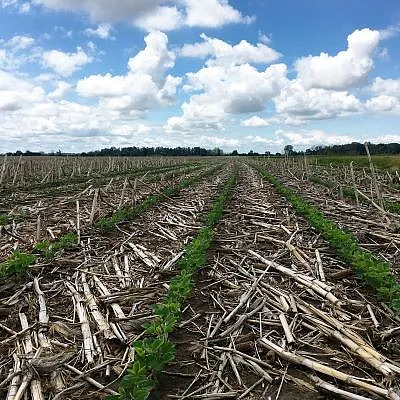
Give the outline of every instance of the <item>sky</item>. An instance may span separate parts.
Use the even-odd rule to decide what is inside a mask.
[[[0,152],[21,150],[79,152],[111,147],[149,146],[221,148],[225,151],[280,152],[287,143],[299,151],[314,146],[369,141],[379,143],[400,142],[400,0],[190,0],[0,0]]]

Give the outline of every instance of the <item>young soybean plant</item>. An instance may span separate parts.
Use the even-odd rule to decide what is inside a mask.
[[[23,253],[17,250],[5,261],[0,264],[0,281],[2,281],[6,278],[12,275],[20,275],[26,272],[29,265],[33,264],[36,260],[36,256],[31,254]]]
[[[155,315],[155,319],[145,327],[147,334],[152,335],[148,338],[134,343],[135,355],[135,361],[122,381],[119,388],[119,395],[108,397],[109,400],[146,400],[156,385],[157,374],[161,372],[168,363],[175,359],[175,347],[168,339],[168,334],[172,332],[176,324],[180,319],[182,305],[189,295],[193,288],[195,274],[199,268],[206,264],[207,253],[212,244],[214,236],[214,228],[222,216],[223,209],[237,180],[237,171],[236,167],[222,192],[214,202],[211,210],[205,220],[205,225],[186,249],[185,256],[178,262],[177,266],[182,272],[170,282],[168,293],[163,303],[151,306]]]
[[[74,233],[67,233],[59,238],[58,240],[52,243],[46,240],[47,241],[40,242],[35,245],[35,249],[43,253],[46,259],[49,261],[53,260],[57,252],[61,250],[66,249],[73,246],[77,241],[78,236]]]

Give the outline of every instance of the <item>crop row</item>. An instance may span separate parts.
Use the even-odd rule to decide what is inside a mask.
[[[56,197],[45,202],[35,200],[35,204],[30,207],[24,206],[18,214],[0,214],[0,246],[3,251],[11,247],[10,240],[14,239],[13,247],[17,246],[24,249],[32,242],[39,241],[44,238],[44,234],[53,241],[63,232],[68,231],[75,225],[74,220],[79,217],[80,231],[88,228],[109,209],[123,209],[125,204],[129,202],[136,204],[148,196],[152,196],[157,191],[168,185],[179,184],[188,175],[198,174],[198,170],[205,169],[200,165],[193,165],[178,170],[174,169],[162,174],[146,175],[146,180],[141,179],[138,185],[128,186],[126,179],[123,185],[123,188],[117,191],[106,188],[102,189],[87,188],[83,193],[79,191],[78,196],[70,197]],[[77,200],[79,200],[79,215],[77,207]],[[57,233],[53,233],[54,229]]]
[[[103,230],[109,230],[114,228],[119,222],[128,221],[145,212],[154,205],[167,198],[175,195],[185,188],[200,180],[212,175],[219,169],[221,168],[221,164],[209,170],[192,178],[184,180],[177,185],[168,187],[160,192],[151,195],[141,203],[134,207],[124,207],[114,212],[112,216],[100,219],[95,226]]]
[[[6,207],[12,205],[13,209],[20,202],[24,204],[31,199],[37,200],[39,198],[53,197],[59,193],[63,195],[77,193],[89,186],[96,187],[100,187],[103,185],[109,185],[111,181],[115,185],[120,179],[140,179],[143,177],[157,179],[164,176],[170,176],[183,170],[189,171],[203,168],[205,164],[197,163],[187,163],[169,166],[151,166],[140,169],[137,168],[123,171],[106,172],[95,176],[82,176],[66,180],[51,182],[40,184],[33,184],[28,187],[23,187],[19,189],[11,188],[2,188],[0,191],[1,195],[1,206]]]
[[[368,284],[376,289],[379,298],[387,303],[395,310],[400,309],[400,286],[397,281],[396,276],[392,273],[390,264],[374,256],[371,252],[361,249],[355,236],[351,233],[338,228],[334,223],[326,218],[321,211],[304,199],[298,194],[284,185],[274,176],[260,167],[257,167],[262,176],[266,178],[275,188],[277,192],[284,196],[293,206],[299,215],[303,216],[331,245],[335,250],[341,259],[352,266],[360,277]]]
[[[38,252],[44,256],[47,261],[50,261],[55,255],[59,251],[70,247],[77,243],[78,236],[74,233],[69,232],[64,234],[58,239],[52,242],[46,240],[35,244],[33,252],[22,252],[17,249],[4,261],[0,263],[0,281],[4,281],[7,278],[13,275],[22,275],[27,271],[28,267],[36,262]],[[128,207],[118,210],[110,217],[99,220],[96,226],[103,230],[110,230],[114,229],[118,223],[126,222],[144,213],[158,203],[177,194],[183,189],[213,174],[223,166],[218,165],[213,168],[197,175],[198,176],[184,180],[176,186],[171,186],[166,188],[160,192],[151,194],[143,201],[134,207]]]
[[[185,250],[185,256],[176,264],[181,273],[171,281],[167,295],[161,304],[156,304],[152,307],[155,317],[153,321],[147,325],[145,332],[150,336],[134,343],[135,355],[135,361],[121,382],[119,389],[119,395],[108,397],[114,400],[143,400],[147,399],[151,391],[156,386],[155,378],[164,368],[166,364],[172,361],[175,356],[175,347],[168,339],[168,334],[172,332],[180,318],[182,306],[192,290],[194,285],[194,279],[198,269],[206,264],[208,252],[212,244],[214,236],[214,228],[222,217],[224,207],[228,201],[237,179],[237,169],[236,167],[220,194],[214,202],[211,210],[208,214],[204,226]]]
[[[343,196],[352,199],[356,199],[356,191],[353,187],[347,186],[342,186],[328,179],[323,179],[315,175],[309,176],[309,181],[316,184],[332,189],[338,186],[340,191]],[[388,211],[396,214],[400,214],[400,202],[392,201],[383,198],[383,205],[384,209]],[[362,197],[357,199],[361,202],[367,203],[369,201],[364,197]]]

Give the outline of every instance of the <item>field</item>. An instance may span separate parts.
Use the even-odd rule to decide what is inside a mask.
[[[363,167],[369,167],[368,156],[348,156],[338,155],[336,156],[309,156],[309,163],[315,163],[322,165],[348,165],[352,160],[356,166]],[[400,170],[400,155],[373,155],[372,157],[375,165],[379,168],[383,169]]]
[[[184,158],[105,158],[24,157],[0,159],[0,398],[9,400],[74,399],[299,399],[399,399],[400,367],[400,182],[398,160],[373,157],[374,165],[361,158],[333,160],[298,157],[277,159],[236,157]]]

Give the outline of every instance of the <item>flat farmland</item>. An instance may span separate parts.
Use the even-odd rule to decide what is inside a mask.
[[[400,267],[400,216],[396,208],[400,201],[398,172],[347,165],[322,165],[306,159],[262,160],[233,157],[195,158],[68,159],[28,160],[20,158],[2,160],[0,262],[0,397],[8,400],[31,399],[187,399],[332,399],[399,399],[398,389],[400,369],[399,330],[400,288],[397,275]]]

